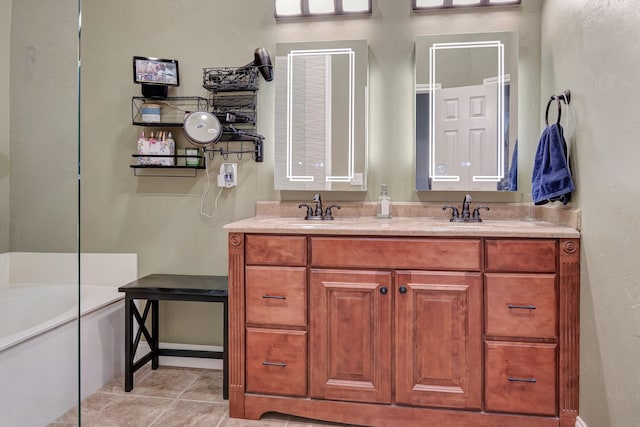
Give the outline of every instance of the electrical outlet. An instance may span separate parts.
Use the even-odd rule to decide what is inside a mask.
[[[363,182],[363,174],[361,173],[354,173],[354,175],[350,182],[351,185],[354,186],[362,186]]]
[[[223,163],[220,167],[220,173],[217,178],[219,187],[229,188],[237,186],[237,163]]]

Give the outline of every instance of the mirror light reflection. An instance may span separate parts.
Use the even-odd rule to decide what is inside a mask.
[[[472,181],[498,182],[503,179],[505,174],[504,161],[504,132],[499,131],[504,128],[504,106],[505,102],[504,81],[504,44],[499,41],[478,41],[480,42],[434,43],[429,49],[430,66],[429,70],[431,91],[429,123],[430,135],[430,159],[429,176],[433,183],[440,181],[461,181],[462,168],[469,167]],[[468,90],[468,98],[459,98],[461,91],[455,88],[453,92],[437,87],[437,51],[443,49],[475,49],[478,48],[497,48],[496,59],[497,78],[492,81],[484,81],[481,88]],[[471,157],[459,168],[448,168],[442,165],[447,164],[451,157],[447,151],[451,150],[460,151],[465,143],[462,139],[468,137],[469,147],[477,147],[495,152],[495,163],[491,161],[490,156],[479,156],[472,162]],[[465,111],[471,127],[466,129],[461,125],[448,126],[446,122],[460,122]],[[441,109],[438,114],[443,117],[443,122],[438,122],[436,115],[437,108]],[[497,108],[493,109],[490,102],[494,98]],[[495,133],[489,128],[495,125]],[[493,141],[495,141],[495,147],[491,147]],[[469,102],[467,106],[460,104]],[[485,171],[488,175],[481,175]]]
[[[335,107],[343,110],[347,119],[346,135],[341,136],[347,143],[346,147],[347,175],[331,175],[331,168],[326,169],[328,174],[323,177],[328,182],[350,182],[354,173],[354,135],[353,124],[354,120],[355,60],[355,52],[350,48],[337,49],[295,50],[290,52],[287,57],[287,153],[286,157],[287,177],[290,181],[313,181],[317,179],[312,175],[297,175],[294,171],[294,160],[303,157],[294,152],[299,144],[294,145],[294,128],[296,121],[294,113],[306,108],[307,96],[307,89],[312,90],[314,89],[304,87],[310,83],[305,79],[299,82],[295,77],[300,75],[302,70],[298,73],[293,72],[295,68],[304,68],[306,73],[313,73],[315,68],[318,77],[315,82],[320,84],[325,88],[324,93],[319,95],[324,98],[324,104],[326,115],[324,132],[320,129],[325,140],[324,144],[327,150],[331,150],[332,144],[325,139],[333,137],[331,118]],[[346,105],[336,105],[336,101],[332,95],[333,81],[331,70],[338,55],[342,55],[346,57],[348,71],[345,76],[348,84],[347,91]],[[297,165],[304,166],[303,162],[298,160]],[[331,158],[330,152],[326,157]],[[299,94],[304,91],[303,97]]]

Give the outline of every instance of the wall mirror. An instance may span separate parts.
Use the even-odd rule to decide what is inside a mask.
[[[275,190],[362,191],[366,190],[368,122],[368,45],[367,40],[344,41],[281,43],[276,45],[275,72],[276,85],[275,106],[275,169],[274,174]]]
[[[467,191],[517,191],[517,140],[518,38],[515,32],[482,33],[422,36],[416,38],[415,67],[416,98],[415,102],[416,120],[416,190]]]

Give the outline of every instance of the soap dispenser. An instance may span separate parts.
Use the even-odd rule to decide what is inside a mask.
[[[391,218],[391,199],[387,191],[387,184],[382,184],[381,189],[380,196],[378,197],[377,208],[377,218]]]

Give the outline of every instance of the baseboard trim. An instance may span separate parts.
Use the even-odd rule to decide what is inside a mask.
[[[158,365],[163,366],[182,367],[191,368],[214,369],[223,370],[223,361],[220,359],[216,359],[189,357],[160,356]],[[161,349],[178,349],[204,351],[223,351],[223,346],[199,345],[188,344],[166,343],[160,342],[159,345]],[[140,357],[150,351],[150,348],[146,342],[140,342],[137,353],[138,357]]]
[[[579,417],[577,417],[576,420],[575,427],[588,427],[586,423]]]

